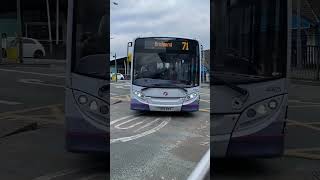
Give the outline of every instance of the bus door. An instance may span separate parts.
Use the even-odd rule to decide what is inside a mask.
[[[95,134],[109,132],[108,126],[109,124],[109,72],[109,31],[109,18],[108,14],[109,6],[105,0],[69,0],[69,10],[72,9],[68,14],[69,20],[68,24],[72,22],[72,28],[68,29],[67,79],[66,100],[66,115],[68,131],[83,132]],[[82,124],[79,118],[84,119]]]

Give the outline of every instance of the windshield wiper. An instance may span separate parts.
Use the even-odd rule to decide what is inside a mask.
[[[184,88],[173,84],[158,83],[154,84],[151,84],[153,85],[146,87],[141,90],[143,90],[151,88],[158,88],[156,87],[163,88],[176,88],[181,89],[187,93],[188,92],[187,89]]]
[[[246,96],[247,97],[249,93],[246,89],[240,87],[234,84],[229,82],[217,77],[214,77],[214,79],[216,79],[221,82],[227,87],[228,87],[233,90],[239,93],[243,96]]]

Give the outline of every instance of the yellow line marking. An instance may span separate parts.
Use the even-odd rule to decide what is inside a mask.
[[[293,124],[304,127],[312,129],[318,131],[320,131],[320,128],[310,125],[298,122],[299,121],[290,120],[288,119],[287,121]]]
[[[56,106],[51,108],[50,108],[53,115],[56,119],[64,119],[64,113]]]
[[[287,156],[299,158],[301,158],[313,160],[320,160],[320,155],[316,155],[312,154],[304,153],[288,152],[284,152],[286,153],[283,155]]]
[[[201,100],[199,101],[210,103],[210,100],[199,99]]]
[[[315,160],[320,160],[320,154],[315,154],[309,153],[305,151],[318,151],[320,152],[320,149],[320,148],[302,148],[300,149],[289,149],[285,150],[285,151],[284,155],[287,156],[295,157],[300,158]]]
[[[62,106],[64,104],[56,104],[52,105],[49,105],[37,107],[26,109],[11,111],[0,113],[0,117],[1,117],[0,119],[6,118],[6,117],[11,115],[14,114],[19,113],[23,113],[33,111],[39,110],[47,108],[50,108],[58,106]]]
[[[199,109],[200,112],[206,112],[210,113],[210,109]]]
[[[131,101],[131,99],[129,95],[126,95],[127,100],[130,101]]]
[[[308,123],[304,123],[302,124],[311,125],[320,125],[320,122],[306,122]],[[298,125],[295,123],[289,122],[291,123],[286,124],[289,125]]]
[[[124,101],[128,101],[128,99],[127,98],[123,98],[111,97],[111,99],[116,100]]]
[[[20,120],[29,121],[36,121],[42,123],[59,124],[59,125],[64,124],[64,119],[63,119],[59,121],[58,121],[55,119],[51,119],[41,118],[33,116],[16,115],[12,115],[14,116],[10,116],[10,121],[16,121]]]
[[[320,153],[320,147],[316,147],[314,148],[300,148],[292,149],[288,149],[285,151],[291,152],[295,152],[310,151],[319,151]]]

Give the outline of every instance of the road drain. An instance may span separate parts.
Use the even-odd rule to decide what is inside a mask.
[[[13,131],[2,136],[0,138],[3,138],[14,135],[25,132],[29,131],[33,131],[37,129],[39,129],[38,124],[37,122],[32,122],[34,123],[31,123],[27,125],[22,127],[23,128],[18,128],[17,130]]]

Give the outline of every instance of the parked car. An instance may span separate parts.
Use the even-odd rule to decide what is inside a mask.
[[[117,80],[124,80],[125,78],[123,77],[125,76],[120,73],[117,73]],[[112,79],[112,78],[115,73],[110,73],[110,79]]]
[[[31,38],[22,38],[23,46],[23,57],[30,58],[40,58],[46,55],[45,50],[43,46],[38,40]],[[16,46],[16,38],[11,38],[13,37],[9,38],[8,39],[10,46]]]

